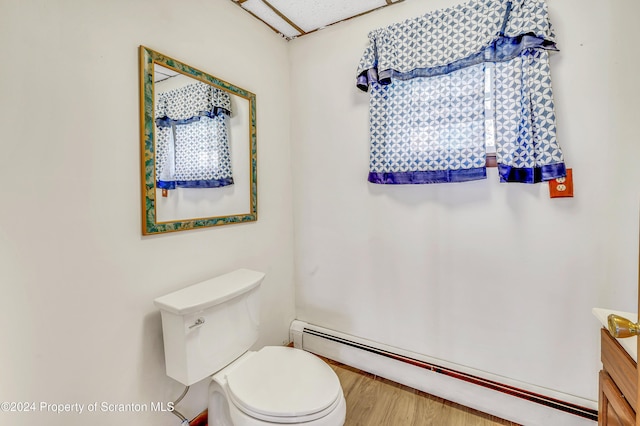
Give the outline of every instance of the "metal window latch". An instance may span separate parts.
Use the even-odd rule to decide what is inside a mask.
[[[189,329],[191,329],[195,327],[197,327],[204,324],[205,323],[205,319],[203,317],[199,317],[195,322],[195,323],[190,326],[189,325]]]

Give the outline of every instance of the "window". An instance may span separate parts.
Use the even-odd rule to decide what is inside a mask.
[[[531,183],[554,179],[565,175],[564,157],[556,139],[555,120],[548,55],[548,50],[556,50],[555,39],[548,17],[546,4],[541,0],[472,0],[467,3],[439,11],[371,32],[368,46],[359,64],[357,86],[370,93],[370,132],[371,142],[369,182],[384,184],[413,184],[467,181],[486,178],[487,153],[495,155],[501,181]]]

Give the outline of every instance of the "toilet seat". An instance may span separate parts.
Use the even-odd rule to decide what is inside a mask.
[[[226,376],[228,394],[232,403],[248,416],[273,423],[302,423],[322,418],[335,409],[343,399],[340,383],[334,371],[318,357],[305,351],[284,347],[265,347],[242,361],[238,367],[231,369]]]

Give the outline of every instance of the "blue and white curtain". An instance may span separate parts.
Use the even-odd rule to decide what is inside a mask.
[[[369,35],[369,43],[358,66],[357,85],[361,90],[370,92],[370,136],[371,140],[369,182],[383,184],[413,184],[467,181],[486,178],[486,160],[487,140],[494,144],[501,181],[533,183],[565,176],[566,171],[562,152],[556,140],[556,124],[549,66],[549,50],[556,50],[555,36],[548,18],[547,6],[544,0],[472,0],[466,3],[373,31]]]
[[[229,142],[228,121],[231,114],[231,100],[228,93],[203,82],[197,82],[182,87],[164,92],[158,95],[155,112],[156,134],[156,187],[163,189],[173,189],[177,187],[192,188],[211,188],[232,185],[233,180]]]

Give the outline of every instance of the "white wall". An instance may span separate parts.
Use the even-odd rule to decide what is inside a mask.
[[[0,129],[0,175],[2,183],[0,217],[0,400],[59,403],[131,403],[170,402],[182,392],[182,386],[165,375],[160,316],[152,299],[180,288],[242,266],[267,272],[263,287],[263,328],[259,345],[288,343],[288,325],[294,317],[293,256],[289,122],[288,48],[285,41],[229,1],[191,0],[188,7],[176,0],[99,1],[51,0],[18,1],[0,0]],[[138,46],[142,44],[257,94],[259,221],[252,223],[149,237],[141,237],[139,123]],[[0,412],[0,423],[18,425],[112,425],[116,424],[177,425],[179,420],[168,412],[69,414]],[[179,408],[191,419],[206,408],[206,383],[195,385]]]
[[[368,96],[355,88],[355,72],[370,30],[460,2],[456,0],[408,1],[296,40],[291,43],[292,142],[293,156],[297,318],[311,323],[516,380],[593,400],[597,399],[597,372],[599,367],[598,321],[590,314],[593,306],[635,311],[637,303],[638,225],[640,173],[636,164],[640,151],[635,125],[638,121],[637,49],[630,18],[639,14],[636,2],[583,0],[548,0],[561,52],[551,57],[560,140],[569,167],[574,168],[575,199],[549,199],[548,185],[499,184],[495,169],[491,169],[487,180],[468,183],[413,186],[379,186],[367,183],[368,159]]]

